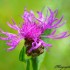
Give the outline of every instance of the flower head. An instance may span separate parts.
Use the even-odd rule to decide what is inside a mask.
[[[7,40],[7,45],[11,47],[9,48],[8,49],[8,50],[12,50],[17,46],[20,41],[20,40],[25,39],[25,44],[27,49],[26,50],[27,55],[32,55],[32,56],[36,55],[36,56],[44,52],[43,51],[44,48],[52,46],[52,45],[47,43],[42,40],[42,37],[55,39],[59,39],[64,38],[70,36],[70,34],[67,33],[69,32],[63,32],[57,35],[58,34],[54,34],[56,33],[56,29],[64,25],[66,23],[64,22],[60,24],[61,20],[62,22],[63,16],[59,19],[55,17],[57,11],[52,11],[49,7],[48,9],[50,13],[50,15],[45,17],[44,16],[41,11],[40,13],[39,11],[37,12],[39,17],[38,18],[34,15],[33,11],[28,12],[27,10],[24,11],[24,15],[22,15],[22,17],[24,20],[24,21],[21,27],[17,26],[14,20],[12,20],[13,24],[7,23],[8,25],[9,26],[15,30],[19,31],[18,32],[18,34],[14,34],[7,32],[2,31],[4,30],[0,30],[0,34],[1,33],[6,35],[6,37],[0,37],[1,40]],[[53,29],[54,30],[50,33],[52,34],[46,35],[44,36],[43,34],[45,33],[43,32],[49,29]]]

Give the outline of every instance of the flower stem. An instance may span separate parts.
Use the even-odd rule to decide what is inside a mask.
[[[26,70],[30,70],[30,60],[28,58],[27,63],[27,65]]]
[[[32,59],[32,64],[33,70],[38,70],[38,61],[37,57],[32,57],[31,61]]]

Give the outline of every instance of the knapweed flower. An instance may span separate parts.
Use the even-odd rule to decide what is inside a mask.
[[[33,11],[28,12],[27,10],[24,11],[24,15],[22,15],[22,17],[24,21],[25,22],[23,22],[21,27],[17,26],[17,25],[13,19],[12,22],[13,20],[13,24],[7,23],[9,27],[13,28],[13,29],[18,31],[18,34],[13,34],[8,32],[4,32],[4,31],[0,29],[0,33],[4,34],[5,35],[7,36],[5,37],[0,37],[0,40],[5,40],[8,42],[6,44],[11,47],[7,49],[9,50],[13,50],[23,38],[24,40],[25,38],[26,52],[28,56],[32,56],[36,55],[36,56],[41,54],[42,52],[43,54],[43,49],[49,47],[53,45],[51,44],[49,44],[43,41],[42,39],[44,36],[44,38],[59,39],[64,38],[70,36],[70,34],[67,33],[69,32],[63,32],[59,34],[54,34],[56,33],[56,29],[64,25],[66,23],[64,22],[60,24],[61,20],[62,22],[63,16],[59,19],[55,17],[56,13],[56,11],[52,11],[49,7],[48,10],[50,14],[51,15],[47,15],[45,18],[44,16],[41,11],[40,13],[38,10],[38,13],[37,11],[38,17],[35,16],[33,12]],[[53,31],[48,35],[43,36],[45,35],[43,35],[46,30],[48,30],[49,28],[50,30],[53,29]]]

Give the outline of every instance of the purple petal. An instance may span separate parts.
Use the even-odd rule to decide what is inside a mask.
[[[50,25],[52,25],[52,23],[54,19],[54,12],[49,8],[48,7],[50,14],[50,15],[47,20],[49,21],[47,23]]]
[[[0,40],[10,40],[8,38],[0,37]]]
[[[54,35],[56,31],[55,29],[51,34],[52,35]]]
[[[58,28],[62,26],[67,22],[65,20],[63,23],[57,26],[51,28]]]
[[[21,39],[20,37],[19,37],[15,34],[10,33],[6,32],[5,32],[2,30],[0,30],[1,33],[6,35],[8,37],[0,37],[1,40],[5,40],[10,41],[6,43],[8,44],[6,45],[11,46],[8,50],[12,50],[13,49],[17,46]]]
[[[38,20],[42,22],[44,21],[44,17],[42,13],[43,12],[38,12],[40,11],[37,12],[39,16]]]
[[[63,15],[52,27],[52,28],[55,27],[62,21],[63,17]]]
[[[26,23],[30,23],[34,21],[34,16],[35,18],[33,11],[28,12],[26,9],[24,12],[24,15],[22,17],[25,21]]]
[[[19,27],[15,24],[13,24],[13,25],[8,22],[7,21],[8,26],[16,30],[19,30]]]
[[[52,45],[53,44],[49,44],[45,43],[42,39],[42,45],[45,47],[51,47]]]
[[[16,49],[16,47],[20,41],[20,39],[14,39],[16,38],[9,40],[12,42],[7,42],[7,45],[11,47],[9,48],[7,49],[9,50],[13,50],[15,47]]]
[[[15,37],[13,36],[17,36],[18,35],[7,32],[4,32],[4,31],[0,29],[0,31],[3,35],[4,34],[10,38]]]
[[[67,34],[67,32],[63,32],[63,33],[58,34],[60,35],[51,35],[53,34],[46,36],[47,38],[58,39],[64,38],[70,36],[70,34]]]
[[[58,11],[57,8],[54,12],[55,16],[57,16]]]

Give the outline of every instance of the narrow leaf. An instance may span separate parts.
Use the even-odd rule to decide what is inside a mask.
[[[26,62],[25,55],[26,49],[23,45],[23,47],[20,52],[19,56],[19,60],[25,62]]]

